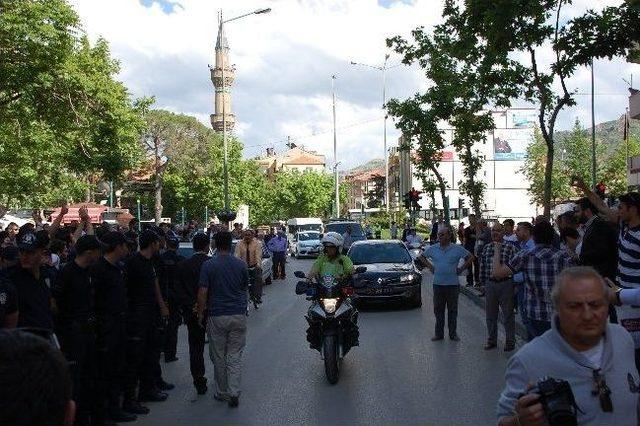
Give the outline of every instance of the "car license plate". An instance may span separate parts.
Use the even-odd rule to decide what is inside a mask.
[[[376,294],[388,294],[392,292],[392,289],[390,288],[375,288],[373,293]]]

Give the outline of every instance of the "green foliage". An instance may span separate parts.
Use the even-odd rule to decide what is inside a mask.
[[[367,200],[367,204],[369,208],[377,208],[381,207],[384,203],[385,183],[386,181],[385,176],[376,175],[371,178],[374,183],[374,187],[367,192],[366,196]]]
[[[82,184],[77,183],[93,176],[115,179],[137,162],[139,153],[135,142],[142,127],[140,112],[133,105],[125,88],[115,77],[119,70],[118,63],[111,58],[107,43],[101,38],[92,46],[84,35],[77,15],[65,0],[5,0],[0,5],[0,129],[0,183],[3,188],[1,202],[26,207],[41,207],[51,202],[52,193],[61,198],[78,199]]]
[[[559,143],[555,151],[554,166],[551,182],[551,200],[555,203],[581,196],[571,186],[572,177],[578,177],[585,182],[590,182],[592,170],[591,161],[592,143],[590,134],[583,128],[579,121],[576,121],[572,130]],[[603,181],[607,186],[607,192],[615,197],[627,191],[626,159],[627,153],[627,146],[622,142],[613,152],[608,152],[604,143],[596,138],[596,181]],[[529,194],[537,205],[544,205],[544,177],[547,153],[546,144],[537,128],[534,135],[534,142],[528,147],[525,162],[521,171],[525,174],[530,182]],[[640,145],[636,137],[631,137],[629,141],[629,156],[640,154]]]

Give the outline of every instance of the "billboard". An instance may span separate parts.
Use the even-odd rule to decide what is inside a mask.
[[[531,109],[525,109],[521,110],[509,110],[510,118],[510,125],[509,127],[517,129],[528,128],[532,128],[536,125],[538,118],[538,111]]]
[[[493,144],[494,160],[499,161],[520,160],[524,160],[528,146],[533,140],[533,128],[512,128],[510,129],[495,129],[493,135]]]

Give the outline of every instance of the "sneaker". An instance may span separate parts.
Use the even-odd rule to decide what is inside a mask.
[[[150,410],[139,402],[135,400],[124,400],[122,410],[128,413],[139,415],[149,414]]]
[[[235,408],[239,406],[239,397],[237,396],[232,396],[229,398],[228,405],[231,408]]]
[[[174,389],[175,387],[175,385],[170,383],[165,382],[163,379],[160,379],[156,384],[157,389],[161,391],[165,391]]]

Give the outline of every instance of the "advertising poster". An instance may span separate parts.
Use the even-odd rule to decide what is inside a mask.
[[[533,141],[533,128],[517,129],[498,129],[494,130],[493,139],[493,145],[494,159],[498,161],[521,160],[525,158],[528,145]]]
[[[511,125],[510,127],[518,129],[525,128],[533,128],[536,124],[538,119],[536,110],[511,110],[510,113]]]

